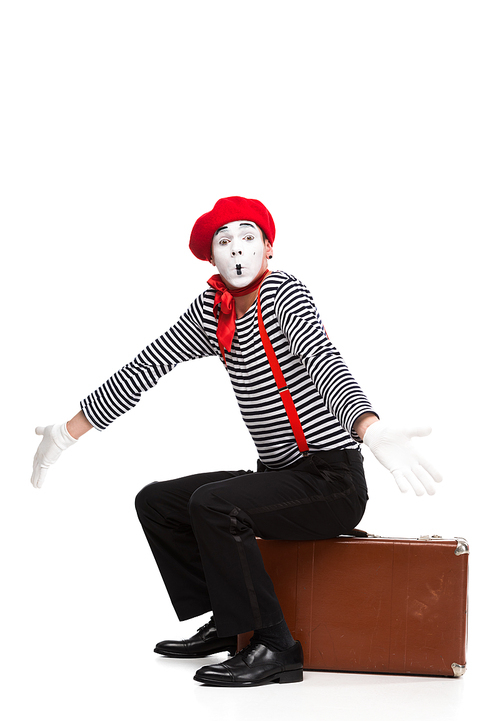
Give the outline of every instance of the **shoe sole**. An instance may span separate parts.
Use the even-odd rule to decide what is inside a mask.
[[[224,652],[228,651],[229,655],[234,656],[236,653],[236,646],[232,647],[227,647],[196,653],[192,653],[188,654],[165,651],[155,648],[154,652],[169,658],[184,658],[188,659],[197,658],[203,658],[215,654]]]
[[[249,687],[266,685],[272,683],[286,683],[303,682],[303,669],[299,669],[297,670],[292,670],[279,673],[256,682],[236,682],[217,681],[214,679],[207,679],[195,673],[194,680],[206,685],[224,687]]]

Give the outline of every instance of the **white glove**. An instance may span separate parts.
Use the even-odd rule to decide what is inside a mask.
[[[49,466],[56,462],[62,452],[78,441],[70,435],[65,424],[43,427],[36,427],[35,434],[44,436],[36,452],[33,463],[33,471],[31,479],[32,485],[36,488],[41,488],[48,470]]]
[[[382,421],[376,421],[368,427],[362,441],[368,446],[379,462],[391,472],[401,492],[408,492],[410,485],[416,494],[420,496],[427,492],[430,496],[435,493],[434,482],[438,483],[442,481],[442,476],[418,451],[411,443],[411,438],[415,436],[428,436],[432,431],[429,427],[419,428],[402,428],[392,427]]]

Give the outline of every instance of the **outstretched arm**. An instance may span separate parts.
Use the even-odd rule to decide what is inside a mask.
[[[71,420],[64,424],[44,427],[37,427],[35,433],[44,436],[35,455],[31,480],[33,487],[41,488],[49,467],[58,459],[62,452],[75,443],[77,439],[94,427],[102,431],[114,420],[138,403],[142,393],[151,388],[178,363],[196,358],[215,354],[205,333],[201,319],[201,311],[203,300],[203,293],[170,329],[148,346],[131,362],[116,373],[81,403],[82,409]]]

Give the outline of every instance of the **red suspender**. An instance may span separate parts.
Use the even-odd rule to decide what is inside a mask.
[[[263,321],[260,302],[260,287],[257,298],[258,321],[259,329],[264,349],[286,412],[295,438],[300,452],[305,455],[309,450],[296,408],[287,385],[277,358],[266,330]]]

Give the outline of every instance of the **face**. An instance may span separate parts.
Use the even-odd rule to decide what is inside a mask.
[[[219,229],[214,235],[212,243],[212,265],[216,266],[226,285],[233,288],[242,288],[250,284],[267,269],[268,256],[272,246],[266,238],[264,242],[262,233],[259,227],[251,221],[242,220],[229,223]]]

